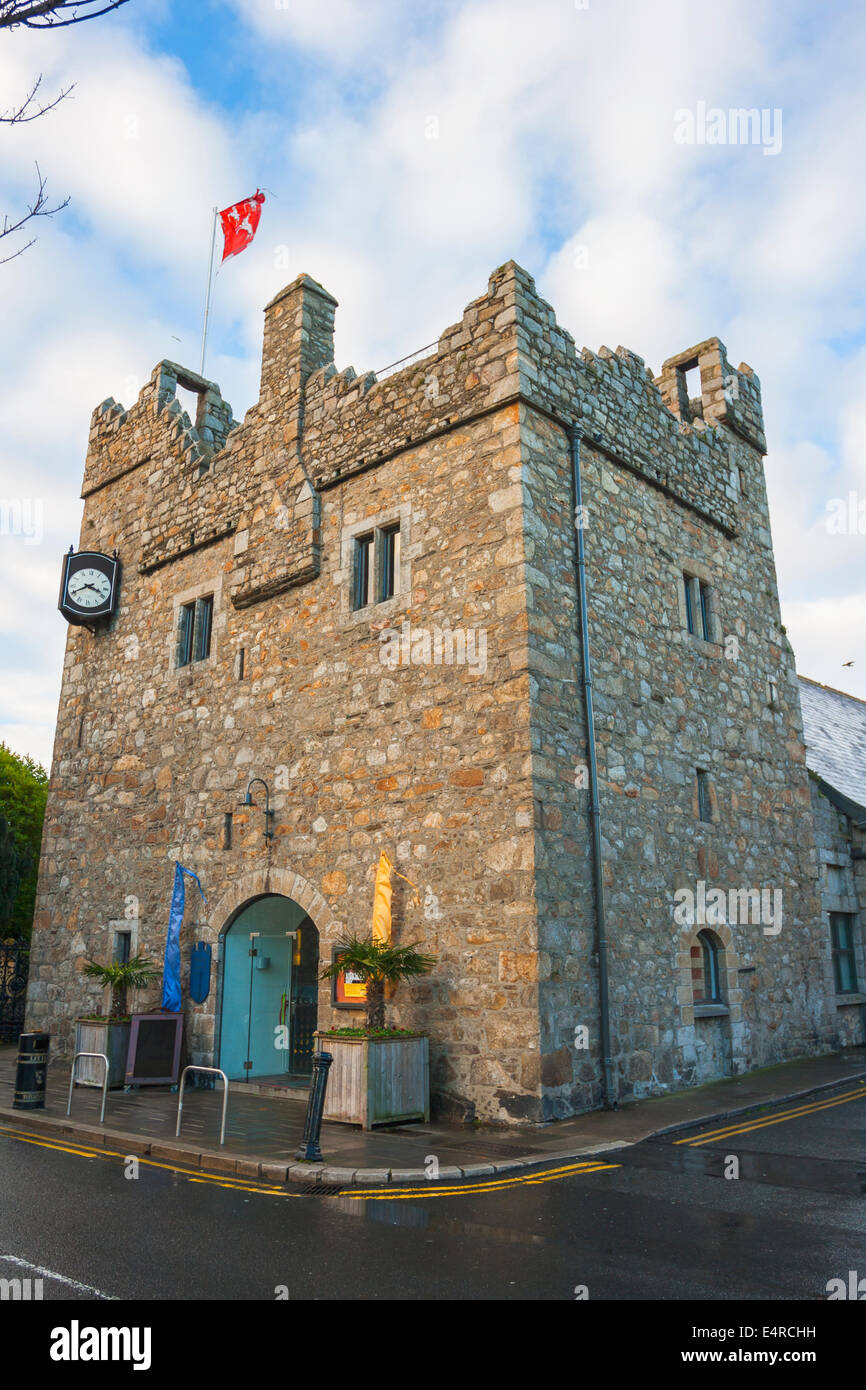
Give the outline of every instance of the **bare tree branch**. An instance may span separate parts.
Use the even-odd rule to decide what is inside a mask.
[[[40,74],[27,96],[20,106],[11,109],[0,116],[0,124],[7,124],[12,125],[24,123],[34,120],[53,109],[72,91],[74,84],[62,90],[54,100],[44,105],[40,106],[38,110],[27,114],[36,97],[37,92],[42,82],[42,75]]]
[[[47,207],[46,189],[47,181],[41,172],[37,161],[36,168],[38,185],[36,196],[32,204],[27,207],[27,212],[16,222],[9,224],[8,216],[4,215],[2,228],[0,228],[0,240],[17,232],[32,219],[38,217],[51,217],[68,206],[70,200],[68,196],[63,202],[54,207]],[[0,266],[22,254],[37,239],[32,237],[29,242],[7,257],[0,259]]]
[[[0,0],[0,27],[12,28],[20,25],[33,29],[46,29],[62,27],[85,22],[120,8],[127,0],[110,0],[110,4],[102,0]],[[69,18],[59,17],[68,13]]]
[[[126,4],[129,0],[0,0],[0,28],[13,29],[21,26],[33,29],[49,29],[73,25],[108,14]],[[72,86],[65,88],[51,101],[44,104],[37,103],[37,96],[42,80],[40,73],[22,103],[0,115],[0,124],[14,126],[35,120],[52,110],[70,94]],[[54,207],[48,207],[45,192],[47,182],[36,163],[38,183],[36,197],[23,216],[11,223],[5,214],[3,218],[0,240],[13,235],[33,219],[39,217],[51,217],[68,206],[69,197]],[[31,246],[36,238],[31,238],[27,243],[0,261],[1,266],[20,255]]]

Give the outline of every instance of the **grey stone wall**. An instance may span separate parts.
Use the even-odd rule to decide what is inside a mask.
[[[107,958],[114,922],[134,910],[138,949],[161,960],[175,858],[199,873],[209,901],[190,908],[183,950],[198,936],[216,944],[233,913],[261,892],[293,896],[320,927],[323,961],[348,930],[364,931],[370,920],[374,863],[383,848],[422,891],[419,909],[396,879],[394,934],[438,956],[433,975],[398,991],[390,1006],[395,1023],[428,1028],[439,1113],[511,1123],[567,1114],[600,1102],[597,959],[586,788],[586,726],[579,657],[568,422],[582,425],[591,650],[595,667],[616,1089],[639,1095],[827,1047],[830,1040],[815,848],[792,658],[780,621],[763,475],[759,381],[745,365],[733,372],[717,338],[670,359],[657,382],[631,351],[578,353],[524,270],[508,262],[428,355],[381,381],[333,365],[334,299],[309,276],[300,276],[266,307],[261,396],[238,425],[216,386],[166,361],[128,409],[107,401],[94,414],[85,471],[82,545],[121,553],[121,607],[107,634],[69,629],[41,867],[28,1018],[68,1049],[73,1019],[94,993],[80,975],[85,957]],[[783,896],[783,929],[770,937],[756,924],[718,926],[726,1012],[695,1014],[690,953],[699,924],[674,921],[675,893],[700,879],[711,887],[779,889]],[[361,532],[399,520],[402,546],[398,595],[359,614],[351,608],[351,545]],[[177,670],[174,659],[180,605],[213,593],[214,637],[209,659]],[[682,568],[711,585],[711,641],[684,633]],[[188,1009],[193,1060],[211,1061],[218,1046],[218,980],[208,1002]],[[261,811],[238,808],[249,777],[266,777],[276,812],[274,841],[264,841]],[[474,660],[437,661],[431,636],[472,633]],[[711,776],[713,822],[697,821],[695,766]],[[694,357],[703,375],[700,402],[683,399],[683,373]],[[178,381],[201,396],[195,423],[173,399]],[[389,632],[407,643],[398,665],[384,660]],[[331,1022],[330,987],[321,985],[320,1024]],[[226,814],[233,814],[232,848],[222,848]]]

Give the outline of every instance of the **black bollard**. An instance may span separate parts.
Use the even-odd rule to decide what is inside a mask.
[[[333,1060],[332,1054],[317,1051],[312,1058],[313,1071],[302,1142],[294,1157],[300,1160],[322,1162],[323,1158],[319,1143],[329,1069]]]
[[[19,1047],[13,1103],[13,1108],[24,1110],[44,1108],[47,1070],[50,1038],[46,1032],[22,1033],[19,1038]]]

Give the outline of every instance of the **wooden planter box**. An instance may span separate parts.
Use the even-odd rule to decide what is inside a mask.
[[[119,1022],[106,1019],[102,1022],[82,1020],[76,1020],[75,1051],[104,1053],[109,1059],[109,1088],[124,1086],[131,1027],[130,1022]],[[76,1084],[101,1087],[103,1083],[104,1065],[98,1058],[81,1058],[76,1067]]]
[[[429,1039],[423,1036],[376,1039],[342,1037],[317,1032],[317,1047],[333,1056],[333,1062],[328,1075],[324,1119],[360,1125],[366,1130],[378,1125],[409,1120],[429,1120]]]

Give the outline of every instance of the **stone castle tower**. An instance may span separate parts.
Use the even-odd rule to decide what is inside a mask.
[[[334,298],[303,274],[266,306],[260,398],[238,425],[215,384],[164,361],[128,410],[108,400],[94,414],[85,472],[81,547],[120,554],[120,606],[107,632],[69,629],[39,884],[27,1026],[48,1027],[68,1050],[73,1020],[93,994],[80,972],[85,958],[109,959],[125,920],[135,949],[161,961],[175,859],[198,872],[208,903],[188,914],[181,947],[209,940],[217,963],[209,999],[185,1003],[191,1061],[219,1064],[227,1049],[226,939],[251,904],[283,897],[314,927],[318,964],[371,919],[373,867],[382,849],[420,889],[420,909],[396,879],[393,934],[437,956],[432,975],[398,990],[389,1007],[395,1023],[429,1030],[438,1113],[512,1123],[567,1115],[609,1099],[656,1092],[826,1048],[833,1041],[795,666],[780,617],[762,462],[765,445],[759,383],[749,367],[731,368],[718,338],[671,357],[656,380],[632,351],[578,351],[523,269],[509,261],[428,354],[381,379],[333,366]],[[578,535],[585,541],[586,642],[591,655],[600,857],[593,854],[592,778],[577,566]],[[769,920],[730,911],[705,930],[700,897],[715,889],[754,905],[753,889],[781,908]],[[261,808],[239,806],[251,777],[269,783],[274,835],[266,838]],[[320,1026],[345,1022],[324,982],[306,1000]],[[607,983],[599,977],[597,897],[603,896]],[[194,423],[175,397],[178,384],[199,396]],[[574,461],[579,460],[583,510],[575,516]]]

